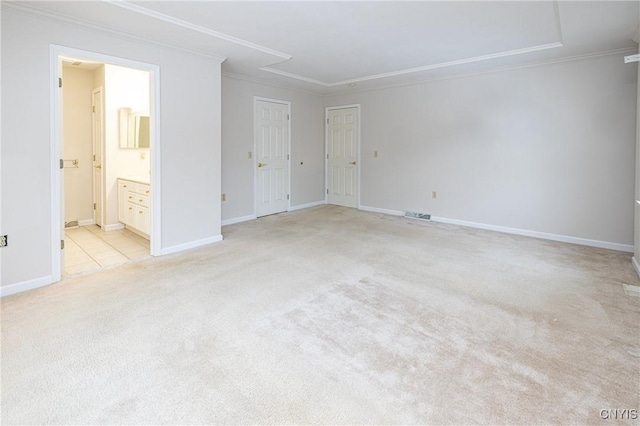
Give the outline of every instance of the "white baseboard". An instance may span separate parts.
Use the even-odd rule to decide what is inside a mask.
[[[435,222],[445,223],[500,232],[519,235],[562,242],[577,244],[626,252],[634,252],[633,245],[628,245],[610,242],[582,238],[527,230],[472,222],[460,220],[431,216],[431,220]]]
[[[112,231],[116,230],[125,229],[125,225],[122,223],[116,223],[118,224],[114,224],[106,225],[102,227],[104,231]]]
[[[325,200],[321,200],[319,201],[293,206],[290,207],[289,211],[295,211],[314,207],[327,204]]]
[[[404,212],[402,211],[385,209],[361,205],[358,210],[361,210],[371,212],[379,213],[398,216],[403,216]]]
[[[632,258],[632,264],[634,268],[634,269],[639,277],[640,277],[640,263],[639,265],[635,256],[633,257]]]
[[[215,236],[203,239],[174,246],[161,249],[160,255],[166,255],[176,253],[190,249],[221,241],[222,241],[224,236],[220,235]]]
[[[95,223],[94,219],[88,219],[84,220],[79,220],[78,222],[78,226],[85,226],[94,225]]]
[[[46,286],[54,283],[54,280],[52,276],[46,276],[31,280],[5,286],[0,287],[0,297],[2,297],[26,291]]]
[[[239,217],[230,219],[222,220],[221,225],[222,226],[230,225],[234,224],[248,221],[257,219],[257,215],[249,215],[247,216]]]

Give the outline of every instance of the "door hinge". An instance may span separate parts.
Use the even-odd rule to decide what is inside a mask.
[[[329,194],[329,190],[327,187],[326,192],[327,196]]]
[[[326,154],[326,158],[329,159],[329,154]]]
[[[93,203],[93,210],[96,210],[96,203]]]
[[[287,120],[290,120],[290,116],[291,115],[287,114]]]
[[[57,79],[59,80],[59,88],[62,88],[62,78]]]
[[[96,157],[94,154],[93,156],[93,161],[97,160],[96,159]]]
[[[95,113],[95,106],[92,106],[92,112]]]
[[[61,250],[65,248],[64,240],[61,240]]]
[[[62,169],[64,168],[64,161],[65,160],[61,159],[59,161],[59,168]]]
[[[287,158],[288,161],[290,159],[290,155],[288,153]]]
[[[287,200],[289,200],[290,196],[289,198],[289,194],[287,194]]]
[[[327,118],[326,122],[327,120],[327,124],[329,124],[329,118]]]

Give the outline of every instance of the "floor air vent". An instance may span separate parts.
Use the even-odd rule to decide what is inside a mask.
[[[70,221],[65,223],[65,228],[78,227],[78,221]]]
[[[404,217],[409,218],[424,220],[430,220],[432,215],[423,213],[411,211],[405,211],[405,213]]]
[[[639,297],[640,297],[640,286],[638,286],[623,284],[623,287],[625,292],[628,296]]]

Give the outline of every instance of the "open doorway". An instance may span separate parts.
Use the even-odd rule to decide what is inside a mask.
[[[55,138],[61,153],[61,171],[59,180],[61,237],[60,266],[61,277],[88,273],[102,268],[148,257],[154,253],[154,219],[159,216],[154,210],[152,177],[158,164],[152,152],[157,148],[154,113],[157,109],[154,85],[157,75],[151,70],[133,68],[95,60],[82,54],[57,54],[56,58],[62,86],[58,92],[58,112],[59,139]]]

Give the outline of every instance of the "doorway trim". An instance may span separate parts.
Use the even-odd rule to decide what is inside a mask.
[[[252,147],[253,151],[252,155],[253,159],[252,163],[253,169],[253,182],[254,180],[253,197],[254,210],[253,218],[257,218],[257,194],[258,183],[257,168],[257,159],[256,155],[257,149],[256,141],[257,137],[256,118],[256,106],[258,101],[282,104],[287,106],[287,112],[289,116],[288,123],[287,122],[288,128],[289,141],[287,149],[287,154],[288,158],[287,165],[288,170],[287,183],[289,197],[287,201],[287,212],[291,210],[291,200],[292,196],[291,191],[291,147],[292,143],[291,126],[292,118],[291,101],[281,100],[263,97],[255,96],[253,98],[253,142]]]
[[[361,104],[351,104],[347,105],[325,107],[325,118],[324,122],[325,128],[325,154],[324,156],[325,166],[324,170],[325,174],[325,204],[328,204],[329,174],[329,161],[328,157],[329,149],[329,112],[333,110],[337,110],[351,108],[356,108],[358,121],[356,142],[357,156],[357,163],[360,167],[357,168],[357,186],[356,209],[361,209],[361,171],[362,167],[361,156]]]
[[[74,48],[58,45],[50,44],[50,116],[51,160],[51,213],[52,283],[60,281],[62,276],[62,255],[61,251],[62,229],[62,211],[63,205],[61,185],[62,181],[59,161],[62,157],[62,92],[59,86],[59,80],[62,76],[62,68],[59,56],[68,56],[80,59],[137,69],[149,72],[150,82],[150,149],[151,153],[150,164],[151,173],[150,178],[150,183],[153,190],[150,197],[152,209],[151,219],[150,254],[155,257],[161,254],[161,174],[160,87],[160,66]]]
[[[101,104],[100,109],[102,116],[100,119],[100,140],[98,144],[96,140],[95,119],[92,114],[92,137],[93,167],[95,167],[96,153],[96,144],[100,152],[99,158],[103,161],[104,149],[104,87],[101,86],[92,90],[92,105],[94,105],[94,97],[96,93],[100,93],[100,100]],[[104,212],[102,198],[104,178],[101,170],[100,187],[100,193],[98,194],[96,190],[97,186],[95,180],[95,170],[92,170],[92,189],[94,208],[94,224],[102,227],[104,220]],[[96,206],[99,201],[100,205],[100,214],[96,215]],[[95,218],[99,216],[97,221]]]

